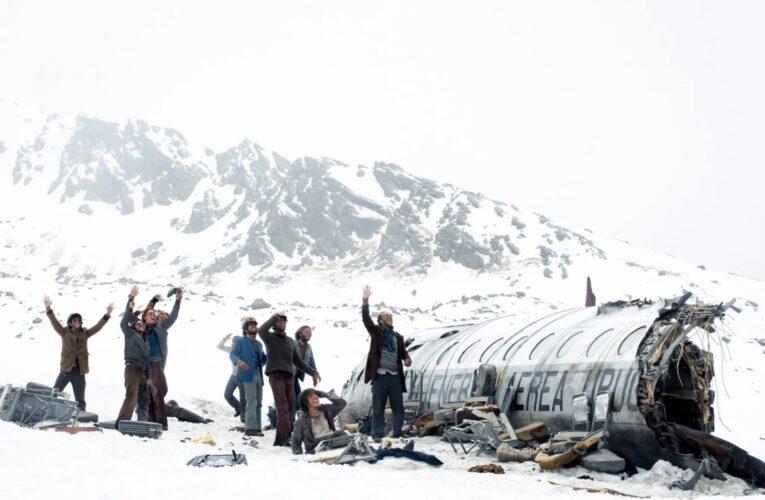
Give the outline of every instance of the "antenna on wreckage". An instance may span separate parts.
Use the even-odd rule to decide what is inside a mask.
[[[588,275],[586,285],[586,292],[585,307],[594,307],[596,304],[596,297],[593,292],[592,287],[591,280]]]

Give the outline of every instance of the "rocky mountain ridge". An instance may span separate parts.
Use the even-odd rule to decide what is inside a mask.
[[[218,226],[223,232],[219,246],[205,265],[183,266],[184,273],[199,272],[209,275],[229,273],[248,266],[260,269],[287,264],[292,271],[320,264],[334,263],[347,273],[357,269],[391,270],[405,274],[426,275],[437,261],[455,264],[476,272],[505,272],[521,261],[534,264],[545,277],[568,278],[567,267],[581,257],[606,259],[606,253],[587,236],[554,224],[545,217],[521,212],[517,208],[450,185],[413,176],[397,165],[379,162],[371,166],[351,166],[331,159],[306,157],[291,161],[248,140],[219,152],[189,144],[178,130],[153,126],[139,119],[123,125],[81,115],[71,121],[52,113],[31,119],[11,103],[3,102],[5,122],[1,128],[0,172],[18,188],[37,182],[44,183],[47,195],[58,199],[64,210],[76,210],[82,214],[115,210],[126,217],[148,209],[182,203],[191,204],[187,212],[168,221],[169,230],[184,233],[205,233]],[[147,259],[156,249],[138,249],[130,256]],[[10,127],[23,132],[14,138],[5,138]]]

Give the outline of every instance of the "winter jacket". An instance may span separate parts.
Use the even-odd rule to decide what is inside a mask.
[[[87,343],[89,338],[99,332],[109,319],[109,315],[104,315],[92,328],[79,328],[75,330],[68,326],[64,327],[57,319],[52,310],[48,310],[46,313],[55,331],[60,335],[62,342],[62,346],[60,360],[60,370],[63,372],[68,372],[78,365],[81,376],[89,372],[88,356],[89,356]]]
[[[362,320],[364,325],[370,336],[371,341],[366,364],[364,379],[366,383],[371,381],[377,377],[377,371],[379,367],[384,339],[384,334],[379,327],[372,320],[369,313],[369,304],[365,299],[362,306]],[[407,392],[403,364],[403,359],[409,359],[409,355],[404,346],[404,337],[397,332],[394,332],[397,341],[398,349],[398,357],[397,361],[398,373],[401,383],[403,393]]]
[[[147,370],[149,366],[149,348],[145,334],[139,333],[130,326],[135,320],[133,310],[130,306],[130,302],[132,302],[132,298],[129,298],[120,326],[125,337],[124,354],[125,365],[141,368]]]
[[[299,340],[294,340],[295,346],[298,353],[306,364],[315,370],[317,370],[314,357],[312,351],[312,349],[309,343],[307,343],[303,346],[304,348],[301,355],[301,344]],[[301,381],[303,381],[306,373],[296,367],[295,372],[295,376]]]
[[[233,364],[238,364],[241,360],[248,364],[249,368],[245,370],[239,365],[236,376],[238,382],[252,382],[256,368],[260,374],[261,386],[263,379],[262,367],[267,361],[267,357],[260,341],[251,339],[246,337],[236,337],[231,349],[230,358]]]
[[[285,331],[270,330],[275,326],[276,318],[271,317],[259,327],[258,334],[265,344],[268,356],[265,372],[267,375],[276,371],[282,371],[294,376],[294,370],[297,368],[314,377],[317,371],[306,364],[300,356],[292,339],[286,335]]]
[[[303,454],[302,445],[305,445],[305,454],[313,454],[316,447],[320,441],[314,437],[311,424],[311,418],[306,411],[296,423],[293,431],[291,445],[293,454]],[[332,404],[324,404],[320,406],[320,410],[324,415],[328,423],[330,430],[335,431],[334,418],[346,407],[347,401],[338,396],[331,399]]]
[[[172,309],[166,320],[161,322],[157,322],[154,326],[154,330],[158,340],[161,353],[162,363],[163,370],[167,362],[168,348],[167,346],[168,330],[176,321],[179,313],[180,300],[176,300]],[[156,299],[153,297],[149,307],[153,308],[156,303]],[[147,330],[149,328],[147,324]]]

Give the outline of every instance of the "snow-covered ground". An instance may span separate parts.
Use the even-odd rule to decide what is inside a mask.
[[[216,421],[206,426],[170,421],[170,429],[158,441],[127,437],[113,431],[73,435],[27,429],[0,422],[0,439],[6,451],[0,457],[0,467],[6,478],[0,486],[1,498],[134,498],[136,494],[200,499],[229,494],[309,494],[322,498],[387,498],[391,495],[434,495],[441,498],[512,494],[526,497],[594,495],[578,488],[611,489],[635,496],[696,497],[703,495],[742,495],[748,485],[732,476],[727,482],[702,479],[694,493],[668,489],[671,483],[691,474],[661,461],[651,470],[629,477],[593,473],[579,467],[556,472],[540,472],[535,464],[504,464],[505,475],[467,473],[469,466],[493,462],[494,457],[456,454],[448,444],[435,438],[416,438],[416,449],[437,455],[446,465],[436,468],[402,459],[387,459],[374,465],[338,466],[304,463],[306,459],[293,457],[287,448],[272,449],[273,431],[268,431],[255,448],[237,432],[228,430],[239,423],[221,396],[229,373],[228,357],[214,346],[225,333],[237,333],[239,318],[245,314],[240,300],[230,296],[207,297],[192,290],[184,299],[178,321],[171,330],[167,373],[170,389],[169,398]],[[91,363],[87,392],[88,410],[98,413],[102,420],[114,420],[124,395],[122,381],[122,335],[117,325],[130,284],[97,285],[85,290],[60,288],[51,280],[46,286],[34,279],[5,278],[3,289],[15,295],[2,297],[0,307],[9,326],[0,343],[3,359],[0,369],[0,382],[21,385],[31,380],[51,384],[57,373],[60,342],[42,313],[42,293],[52,293],[54,310],[62,318],[75,309],[83,314],[87,325],[97,320],[109,300],[118,303],[113,320],[90,341]],[[757,385],[761,347],[734,337],[730,344],[723,342],[729,353],[717,372],[718,383],[724,380],[731,397],[719,386],[717,408],[728,431],[718,419],[718,433],[762,458],[764,433],[758,426],[762,399]],[[290,330],[305,322],[316,326],[313,343],[325,389],[339,388],[366,351],[366,337],[359,325],[359,306],[353,303],[344,307],[292,306],[285,302],[272,307],[288,309]],[[194,456],[209,453],[228,453],[233,450],[247,455],[249,466],[216,469],[187,467],[185,463]],[[166,289],[165,285],[144,285],[138,303]],[[197,444],[189,440],[211,435],[216,445]],[[410,331],[410,322],[400,317],[399,329]],[[729,328],[745,325],[740,317],[731,319]],[[273,400],[266,385],[263,409]],[[332,327],[336,320],[348,321],[349,328]],[[427,326],[428,318],[419,318],[412,323]],[[260,319],[266,319],[266,310],[253,312]]]

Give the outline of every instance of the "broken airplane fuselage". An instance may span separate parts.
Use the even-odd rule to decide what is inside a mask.
[[[715,322],[724,316],[726,305],[686,305],[690,293],[674,300],[619,302],[601,306],[562,310],[530,317],[506,316],[473,325],[429,330],[416,336],[408,348],[413,363],[406,374],[407,392],[404,397],[407,406],[423,413],[452,405],[473,396],[490,396],[515,428],[543,421],[551,432],[594,429],[592,406],[606,394],[609,407],[605,423],[608,448],[638,467],[649,468],[660,458],[682,467],[698,469],[703,458],[711,457],[711,476],[722,477],[721,470],[765,486],[765,464],[734,445],[711,435],[714,429],[713,355],[692,342],[697,336],[707,343]],[[346,422],[370,413],[372,389],[362,381],[365,363],[361,362],[344,385],[343,396],[349,403],[342,416]],[[488,382],[481,374],[497,372]]]

